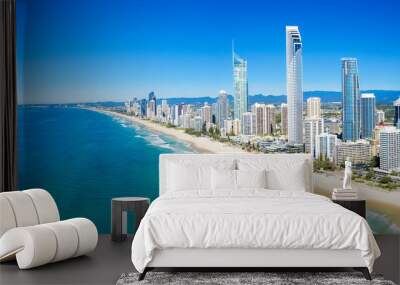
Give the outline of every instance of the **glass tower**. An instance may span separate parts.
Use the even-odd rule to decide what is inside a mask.
[[[360,106],[361,108],[360,100],[359,79],[358,72],[357,59],[353,58],[341,58],[342,66],[342,112],[343,134],[343,141],[357,141],[360,137],[361,117]]]
[[[234,51],[232,51],[233,59],[233,68],[234,90],[234,118],[241,120],[242,118],[242,114],[248,111],[248,92],[247,69],[247,61],[239,57]]]
[[[373,133],[376,123],[376,104],[375,95],[372,93],[368,93],[364,94],[361,94],[361,135],[363,139],[372,139]]]
[[[303,78],[302,57],[302,43],[300,34],[297,26],[286,26],[286,55],[287,83],[286,81],[287,89],[288,121],[288,142],[291,144],[302,144],[303,142],[303,101],[303,95],[302,82]]]

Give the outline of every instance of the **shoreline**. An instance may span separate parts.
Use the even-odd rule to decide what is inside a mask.
[[[167,128],[167,127],[149,120],[145,120],[135,117],[111,111],[94,108],[86,108],[89,110],[111,116],[115,116],[140,125],[153,132],[169,136],[176,140],[189,144],[191,148],[199,153],[249,153],[240,148],[228,145],[217,141],[213,141],[207,137],[196,137],[186,133],[182,130],[174,128]],[[400,215],[396,214],[400,212],[400,191],[388,191],[361,183],[352,181],[353,188],[358,190],[359,198],[367,200],[367,208],[376,213],[389,219],[391,223],[400,229]],[[335,172],[328,172],[324,173],[313,173],[314,193],[326,196],[330,198],[332,189],[340,187],[341,183],[341,173]]]
[[[389,191],[376,187],[352,181],[352,188],[357,190],[359,198],[367,200],[367,209],[377,213],[383,215],[389,219],[391,223],[395,225],[400,229],[400,191]],[[336,172],[327,172],[323,173],[313,173],[314,193],[326,196],[330,198],[333,188],[340,188],[342,182],[341,178],[342,173]]]
[[[108,115],[112,116],[116,116],[134,123],[136,123],[154,132],[169,136],[179,141],[189,144],[191,148],[192,148],[199,153],[247,153],[247,152],[237,147],[232,146],[216,141],[214,141],[207,137],[196,137],[192,135],[188,134],[181,130],[174,128],[168,128],[164,126],[149,120],[145,120],[132,116],[127,115],[112,111],[105,110],[94,108],[86,108],[89,110],[102,113]]]

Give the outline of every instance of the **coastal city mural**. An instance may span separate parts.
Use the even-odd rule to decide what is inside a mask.
[[[352,162],[352,186],[359,198],[367,200],[367,220],[375,233],[400,233],[400,58],[395,43],[400,41],[392,36],[396,31],[395,1],[371,2],[372,7],[345,24],[340,16],[343,3],[350,10],[360,8],[358,1],[315,4],[311,1],[293,1],[291,10],[269,1],[250,1],[251,5],[235,5],[230,1],[128,1],[88,0],[80,2],[76,10],[77,1],[17,1],[17,48],[19,106],[18,111],[19,189],[42,187],[50,191],[59,205],[62,218],[85,216],[93,220],[102,233],[110,232],[110,199],[119,196],[143,196],[155,199],[158,195],[158,156],[163,153],[212,153],[235,152],[268,153],[309,153],[314,162],[314,192],[331,198],[333,189],[342,187],[345,161]]]

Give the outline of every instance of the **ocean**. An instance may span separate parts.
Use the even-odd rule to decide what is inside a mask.
[[[163,153],[191,153],[195,152],[189,145],[175,140],[170,137],[150,131],[138,125],[120,118],[85,109],[57,106],[45,105],[43,106],[22,106],[18,108],[18,121],[19,189],[40,188],[48,190],[57,202],[62,220],[77,217],[85,217],[91,219],[96,225],[100,233],[110,233],[111,209],[111,201],[112,197],[131,196],[143,196],[154,200],[158,195],[158,165],[159,155]],[[375,233],[400,233],[399,228],[392,222],[390,214],[369,209],[367,213],[368,222]],[[132,231],[132,222],[127,229]]]
[[[158,196],[158,163],[159,155],[163,153],[187,153],[194,152],[189,145],[179,142],[161,134],[154,133],[124,120],[97,112],[84,109],[54,106],[18,107],[18,121],[19,189],[42,188],[50,192],[56,201],[62,219],[77,217],[85,217],[91,219],[96,225],[100,233],[110,233],[111,201],[112,197],[131,196],[141,196],[148,197],[152,200]]]

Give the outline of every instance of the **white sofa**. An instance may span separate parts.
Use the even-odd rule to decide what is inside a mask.
[[[0,193],[0,262],[16,259],[20,269],[27,269],[62,260],[86,254],[94,250],[97,244],[98,239],[98,235],[96,227],[90,220],[83,218],[77,218],[61,221],[56,203],[50,194],[46,191],[42,189],[29,189],[31,190],[6,192]]]

